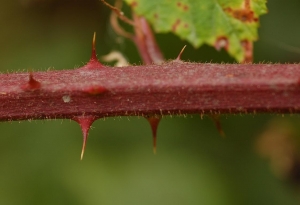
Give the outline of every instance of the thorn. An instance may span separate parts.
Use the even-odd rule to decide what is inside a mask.
[[[98,60],[96,52],[96,33],[95,31],[93,35],[92,46],[92,52],[91,57],[88,63],[84,66],[78,69],[100,69],[105,67],[105,66],[101,64]]]
[[[94,116],[77,116],[72,118],[72,120],[76,121],[80,125],[83,135],[83,144],[81,154],[81,161],[83,158],[84,153],[85,149],[86,143],[88,137],[88,133],[92,124],[96,119],[96,117]]]
[[[223,138],[226,137],[221,125],[220,120],[220,115],[216,115],[212,114],[214,115],[209,115],[215,124],[216,127],[219,133]]]
[[[91,59],[90,60],[98,61],[96,53],[96,32],[94,32],[93,37],[92,46],[92,50]]]
[[[29,74],[29,81],[23,85],[22,84],[21,89],[23,89],[25,91],[34,91],[38,89],[40,89],[41,85],[42,84],[33,78],[33,74],[31,71]]]
[[[185,45],[180,52],[177,58],[175,59],[178,61],[182,60],[181,59],[181,56],[184,51],[186,47],[186,45]]]
[[[160,114],[159,116],[155,115],[157,116],[151,116],[145,117],[148,121],[150,124],[152,132],[153,142],[153,153],[156,154],[156,148],[157,134],[157,130],[159,123],[161,119],[161,118]]]

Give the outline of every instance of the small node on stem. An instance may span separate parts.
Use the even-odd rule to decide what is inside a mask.
[[[34,79],[33,77],[33,73],[31,71],[29,74],[29,81],[21,86],[21,89],[25,91],[33,91],[37,90],[41,88],[41,83]]]
[[[88,133],[92,124],[97,118],[94,116],[86,116],[82,115],[84,116],[77,116],[72,118],[72,120],[76,121],[80,126],[83,134],[83,142],[81,154],[81,161],[83,158],[84,153],[85,149],[86,143],[88,137]]]
[[[132,20],[125,16],[123,12],[119,10],[119,8],[113,6],[108,3],[105,0],[101,0],[102,3],[108,7],[117,14],[118,17],[123,21],[134,27],[135,25],[135,24]]]
[[[156,154],[156,148],[157,134],[157,130],[159,123],[161,119],[161,116],[145,116],[145,117],[148,121],[151,127],[153,140],[153,153]]]
[[[104,87],[102,86],[98,86],[96,85],[94,86],[90,86],[84,89],[83,91],[86,93],[93,95],[97,95],[102,94],[108,90]]]

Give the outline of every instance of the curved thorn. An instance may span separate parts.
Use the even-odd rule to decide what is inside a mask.
[[[181,60],[181,56],[184,51],[186,47],[186,44],[181,50],[177,58],[175,59],[177,60]]]

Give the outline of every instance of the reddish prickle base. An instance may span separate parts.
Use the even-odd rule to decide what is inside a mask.
[[[81,160],[83,159],[84,151],[85,153],[85,148],[88,136],[88,134],[92,124],[96,119],[94,116],[77,116],[72,118],[72,120],[76,121],[80,126],[83,134],[83,144],[81,154]]]
[[[83,91],[89,94],[94,95],[98,95],[106,92],[107,90],[106,88],[102,86],[97,86],[97,85],[95,86],[91,86],[84,89]]]
[[[21,89],[25,91],[33,91],[37,90],[41,88],[41,83],[34,79],[33,76],[32,72],[30,72],[29,75],[29,81],[21,86]]]
[[[97,57],[96,50],[96,34],[94,31],[94,34],[92,44],[92,52],[91,57],[88,63],[84,66],[79,69],[90,69],[88,70],[95,69],[101,69],[106,67],[100,63]]]

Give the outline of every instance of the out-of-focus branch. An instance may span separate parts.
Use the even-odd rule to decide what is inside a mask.
[[[154,35],[151,28],[145,18],[140,17],[133,13],[133,20],[131,20],[125,16],[121,10],[122,2],[117,0],[115,6],[109,4],[103,0],[100,0],[113,11],[111,15],[110,21],[112,26],[116,33],[124,37],[128,38],[134,42],[144,63],[145,64],[149,64],[153,63],[158,64],[163,63],[164,59],[159,47],[156,42]],[[135,32],[136,33],[132,34],[126,31],[120,26],[118,22],[118,18],[127,23],[133,26]]]

